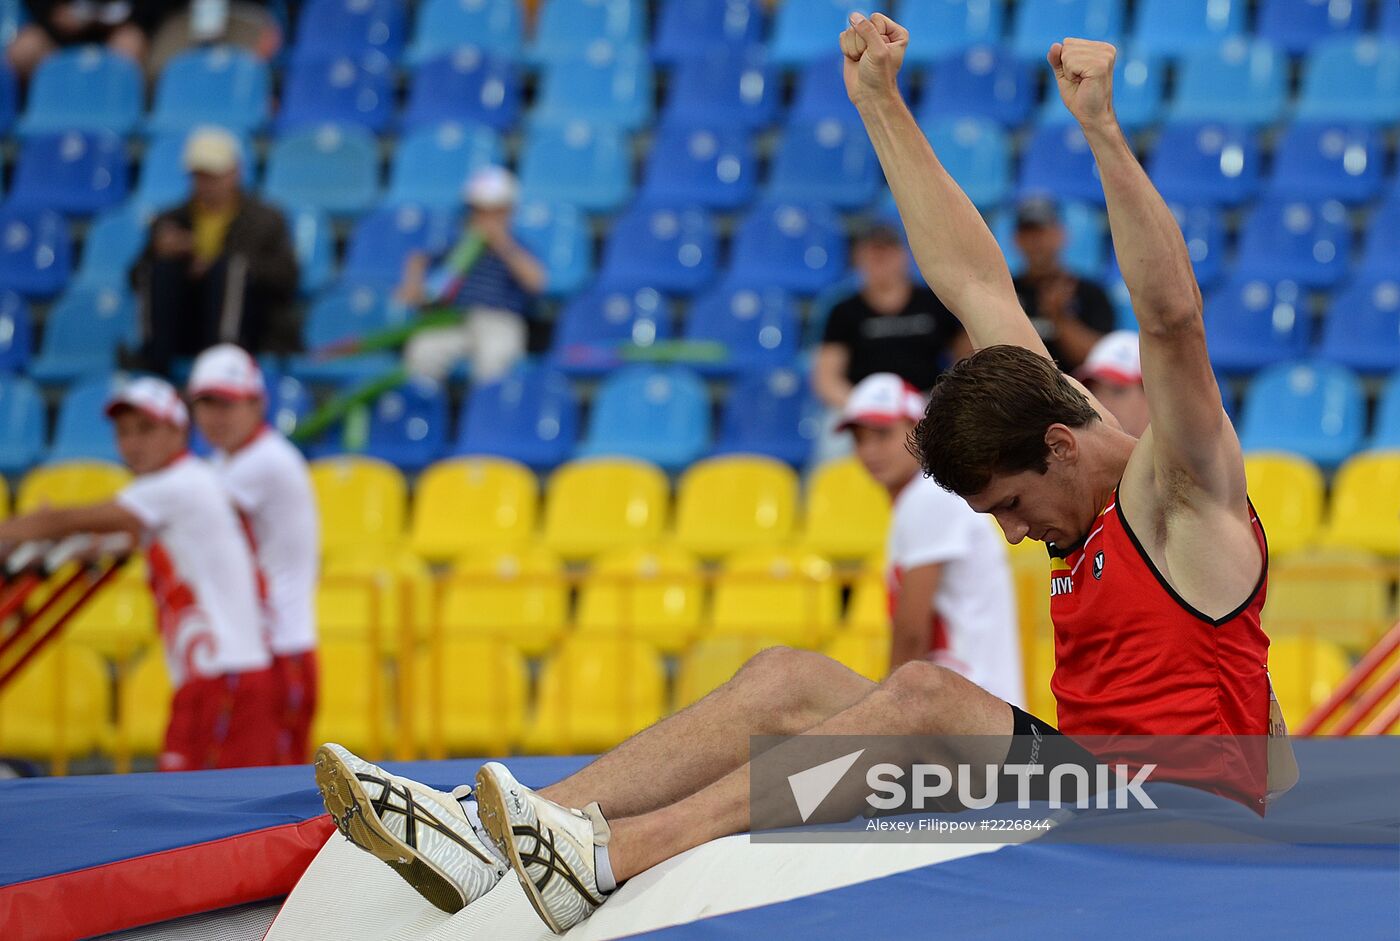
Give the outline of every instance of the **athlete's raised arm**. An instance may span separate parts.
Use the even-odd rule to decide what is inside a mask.
[[[840,35],[845,84],[872,141],[902,217],[916,261],[927,283],[964,325],[976,349],[999,344],[1022,346],[1048,357],[1046,347],[1019,305],[1003,254],[977,209],[945,170],[905,104],[896,83],[909,38],[907,30],[879,12],[868,18],[853,12],[849,27]]]
[[[1048,55],[1063,101],[1082,127],[1100,170],[1115,250],[1139,325],[1143,380],[1151,419],[1148,433],[1159,490],[1165,485],[1180,493],[1183,479],[1193,485],[1192,490],[1243,511],[1246,485],[1241,447],[1225,413],[1206,347],[1201,296],[1181,232],[1171,212],[1136,159],[1117,122],[1112,103],[1113,45],[1078,39],[1054,44]]]

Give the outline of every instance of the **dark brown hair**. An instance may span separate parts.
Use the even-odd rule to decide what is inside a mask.
[[[1085,427],[1100,418],[1085,396],[1071,384],[1052,361],[1025,348],[1003,345],[983,348],[942,374],[935,382],[925,416],[910,435],[909,448],[919,458],[925,473],[945,489],[966,497],[984,490],[995,474],[1011,474],[1029,470],[1046,473],[1048,449],[1044,439],[1048,427],[1057,423],[1073,428]]]

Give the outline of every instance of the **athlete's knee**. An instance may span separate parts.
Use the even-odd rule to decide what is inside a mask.
[[[926,707],[952,694],[958,684],[959,677],[951,671],[925,660],[913,660],[900,665],[881,686],[882,690],[901,700],[921,704]]]
[[[774,733],[786,734],[804,731],[860,698],[874,685],[830,658],[815,652],[777,645],[759,652],[742,666],[732,681],[735,685],[759,693],[757,705],[770,711],[774,718]]]

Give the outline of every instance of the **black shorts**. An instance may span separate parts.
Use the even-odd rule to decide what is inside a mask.
[[[1093,754],[1051,724],[1013,705],[1013,739],[1004,765],[1040,765],[1047,772],[1030,776],[1029,796],[1032,801],[1049,801],[1049,770],[1055,767],[1069,765],[1085,768],[1092,793],[1096,779],[1097,760]],[[1003,773],[998,788],[998,802],[1016,801],[1018,795],[1018,780],[1015,775]],[[1080,799],[1072,777],[1065,777],[1066,786],[1061,792],[1060,799],[1067,804]]]

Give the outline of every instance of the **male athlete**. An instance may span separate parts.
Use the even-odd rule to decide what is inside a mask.
[[[118,450],[136,478],[109,502],[79,507],[41,510],[0,523],[0,551],[29,540],[52,540],[78,533],[126,532],[143,540],[166,660],[175,693],[159,766],[162,771],[268,765],[277,763],[278,691],[264,634],[253,559],[242,526],[215,474],[202,460],[187,453],[188,413],[176,390],[161,379],[146,377],[126,383],[110,398],[105,411],[115,425]]]
[[[1028,537],[1045,542],[1062,558],[1052,601],[1058,663],[1053,682],[1062,730],[1071,735],[1175,735],[1201,740],[1266,735],[1271,727],[1266,638],[1258,626],[1266,576],[1264,536],[1246,497],[1241,448],[1221,406],[1204,339],[1200,296],[1180,231],[1125,141],[1112,108],[1113,46],[1073,38],[1048,52],[1062,98],[1086,134],[1101,173],[1115,246],[1141,328],[1142,365],[1152,422],[1140,440],[1133,438],[1055,365],[1016,300],[1009,271],[980,215],[939,163],[896,88],[909,33],[884,15],[853,15],[840,40],[846,86],[882,162],[924,277],[964,324],[977,351],[939,381],[915,437],[926,472],[995,518],[1013,543]],[[548,927],[560,933],[590,914],[617,884],[691,847],[750,828],[748,745],[750,735],[902,735],[930,737],[940,762],[980,766],[995,741],[1003,764],[1039,762],[1050,766],[1080,760],[1086,750],[1047,722],[1009,705],[953,672],[923,660],[910,661],[877,686],[819,654],[777,648],[761,652],[712,695],[635,736],[567,779],[538,792],[520,785],[500,763],[482,767],[474,795],[439,793],[391,776],[330,744],[318,753],[318,778],[328,807],[345,836],[389,863],[429,900],[451,912],[489,889],[504,857]],[[1259,761],[1244,761],[1215,776],[1210,787],[1261,809],[1269,785]],[[866,776],[873,743],[843,780]],[[865,794],[830,811],[850,817]]]
[[[266,386],[257,362],[240,347],[224,343],[204,351],[195,361],[187,387],[196,425],[217,452],[211,462],[234,503],[245,517],[266,593],[270,646],[282,696],[279,764],[303,764],[308,753],[310,728],[315,711],[317,690],[315,604],[319,548],[319,522],[306,461],[293,445],[266,422]]]

